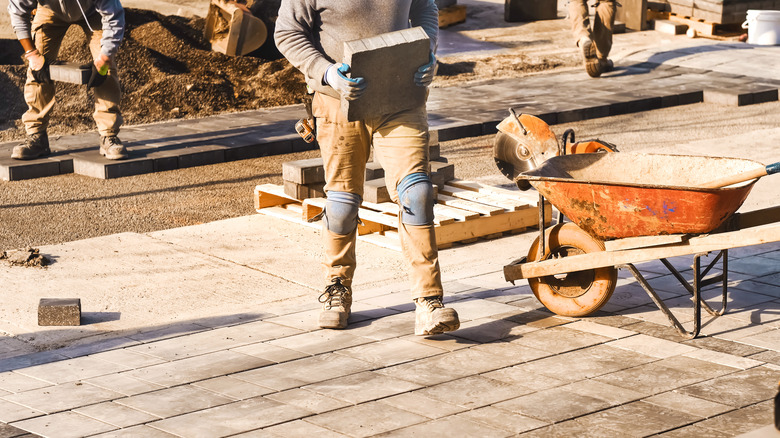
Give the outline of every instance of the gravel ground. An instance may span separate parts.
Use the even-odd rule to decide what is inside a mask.
[[[268,157],[109,180],[100,180],[73,174],[26,181],[0,182],[0,250],[52,244],[123,232],[147,232],[209,222],[254,213],[252,196],[255,185],[265,183],[282,184],[281,170],[282,162],[319,156],[317,150],[299,153]],[[697,104],[616,117],[598,119],[551,127],[559,137],[566,128],[573,128],[579,140],[598,138],[616,144],[622,152],[639,150],[673,152],[676,145],[713,138],[712,155],[751,157],[752,150],[744,147],[732,147],[716,140],[725,137],[780,127],[780,102],[735,108],[727,108],[706,104]],[[511,183],[499,173],[492,159],[493,135],[442,142],[441,154],[454,164],[456,177],[499,185]],[[748,200],[756,204],[771,202],[776,193],[762,193],[754,189]],[[761,146],[764,139],[756,137],[756,150]]]

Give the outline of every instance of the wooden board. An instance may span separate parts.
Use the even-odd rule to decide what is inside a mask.
[[[492,191],[490,186],[458,180],[459,187],[448,187],[447,192],[459,194],[460,198],[439,194],[434,209],[435,218],[434,225],[438,246],[443,249],[455,243],[473,242],[479,239],[492,239],[501,237],[504,233],[515,234],[538,226],[538,196],[531,196],[532,203],[527,202],[527,196],[515,196],[523,192],[497,188]],[[322,224],[309,222],[325,208],[326,198],[313,198],[300,201],[285,195],[281,186],[266,184],[255,187],[255,204],[257,213],[266,214],[305,225],[321,228]],[[377,203],[363,202],[358,213],[361,223],[358,228],[358,239],[399,251],[400,245],[397,230],[399,223],[399,207],[393,203]],[[548,222],[552,215],[552,207],[548,202],[545,206]]]
[[[467,13],[465,5],[453,5],[448,7],[440,9],[438,18],[439,24],[439,28],[445,28],[465,21]]]

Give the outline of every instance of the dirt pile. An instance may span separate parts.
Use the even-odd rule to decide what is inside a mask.
[[[124,40],[117,57],[117,61],[123,93],[122,109],[125,125],[147,123],[181,117],[194,118],[220,113],[299,103],[305,88],[302,75],[284,59],[265,58],[260,55],[274,51],[261,48],[257,53],[242,57],[231,57],[211,51],[209,43],[203,36],[204,20],[200,18],[189,18],[162,15],[148,10],[126,9],[127,26]],[[17,41],[0,41],[0,78],[0,96],[9,97],[0,108],[0,141],[22,138],[24,133],[19,119],[26,108],[22,92],[25,70],[20,59]],[[83,86],[58,83],[56,94],[58,103],[49,128],[50,135],[89,131],[95,128],[91,116],[94,106],[92,94]],[[72,26],[64,39],[58,59],[83,63],[92,61],[83,34],[79,26]]]

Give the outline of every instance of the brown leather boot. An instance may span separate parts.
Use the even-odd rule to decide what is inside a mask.
[[[450,331],[457,330],[460,325],[458,314],[454,309],[449,308],[445,308],[442,302],[442,296],[416,298],[414,301],[416,305],[416,312],[415,335],[425,336],[439,334]]]
[[[323,305],[322,309],[319,316],[319,324],[320,328],[340,329],[346,328],[348,324],[348,319],[351,313],[352,295],[351,287],[344,286],[341,282],[341,278],[338,277],[333,279],[331,284],[327,286],[324,292],[320,295],[319,300]]]
[[[596,47],[592,40],[588,37],[582,37],[577,44],[582,54],[586,71],[589,76],[596,78],[602,74],[601,65],[598,60],[597,55]]]
[[[21,160],[29,160],[49,155],[51,153],[49,145],[48,137],[46,132],[45,132],[28,135],[24,144],[15,146],[12,151],[11,158]]]
[[[128,156],[127,150],[117,136],[102,136],[100,144],[100,155],[105,156],[105,158],[112,160],[118,160],[127,158]]]

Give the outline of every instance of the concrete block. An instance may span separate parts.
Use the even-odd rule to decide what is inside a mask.
[[[301,184],[297,184],[289,181],[284,181],[283,183],[285,195],[301,200],[312,198],[322,198],[326,197],[324,189],[325,183],[314,183],[305,185]]]
[[[436,161],[430,161],[431,173],[431,179],[434,185],[441,186],[445,185],[445,183],[455,178],[454,169],[454,165],[452,164]]]
[[[426,88],[415,85],[414,74],[419,67],[429,62],[430,45],[429,38],[420,26],[408,29],[387,33],[367,38],[344,43],[344,55],[343,62],[351,66],[351,77],[363,77],[366,81],[366,89],[361,98],[353,101],[341,99],[341,109],[349,121],[362,120],[425,105],[427,94]]]
[[[440,158],[440,152],[441,148],[439,144],[438,143],[435,145],[429,145],[428,154],[429,160],[435,160]]]
[[[364,191],[363,200],[369,202],[375,203],[392,202],[384,178],[379,178],[372,180],[366,181],[364,185]]]
[[[429,138],[428,145],[431,146],[438,145],[439,143],[439,135],[438,131],[429,130]]]
[[[678,35],[683,34],[688,30],[688,26],[684,24],[670,20],[657,19],[653,21],[654,26],[654,30],[663,33],[673,35]]]
[[[374,161],[367,163],[366,162],[365,181],[368,181],[385,177],[384,176],[384,170],[378,162],[372,162]]]
[[[59,63],[51,64],[49,68],[51,80],[55,81],[79,84],[85,84],[88,82],[92,72],[92,69],[90,64],[81,65],[76,63],[68,62],[61,62]]]
[[[613,25],[613,34],[622,34],[626,32],[626,26],[624,22],[619,21],[615,21]]]
[[[622,0],[618,5],[616,9],[616,20],[625,23],[626,28],[639,31],[648,29],[647,16],[647,0]]]
[[[246,159],[257,158],[266,156],[287,154],[293,152],[292,140],[278,140],[269,142],[259,142],[252,144],[237,146],[232,146],[225,150],[225,161],[234,161]]]
[[[225,152],[224,147],[214,146],[195,146],[182,149],[178,158],[178,164],[179,168],[184,168],[221,163],[225,162]]]
[[[557,19],[557,0],[505,0],[504,20],[508,22],[527,22],[541,20]]]
[[[283,180],[292,182],[298,184],[305,184],[320,183],[325,181],[325,175],[322,157],[292,161],[283,163],[282,168],[282,174]]]
[[[39,300],[38,313],[38,326],[79,326],[81,322],[81,306],[80,299],[76,298],[65,299],[43,298]]]
[[[74,173],[101,179],[109,179],[151,173],[154,171],[154,160],[150,158],[130,158],[126,160],[108,160],[99,155],[97,151],[91,151],[82,153],[73,154],[73,167]]]
[[[44,158],[28,161],[15,160],[8,157],[4,157],[0,159],[0,179],[7,181],[16,181],[51,176],[60,174],[60,162]]]

